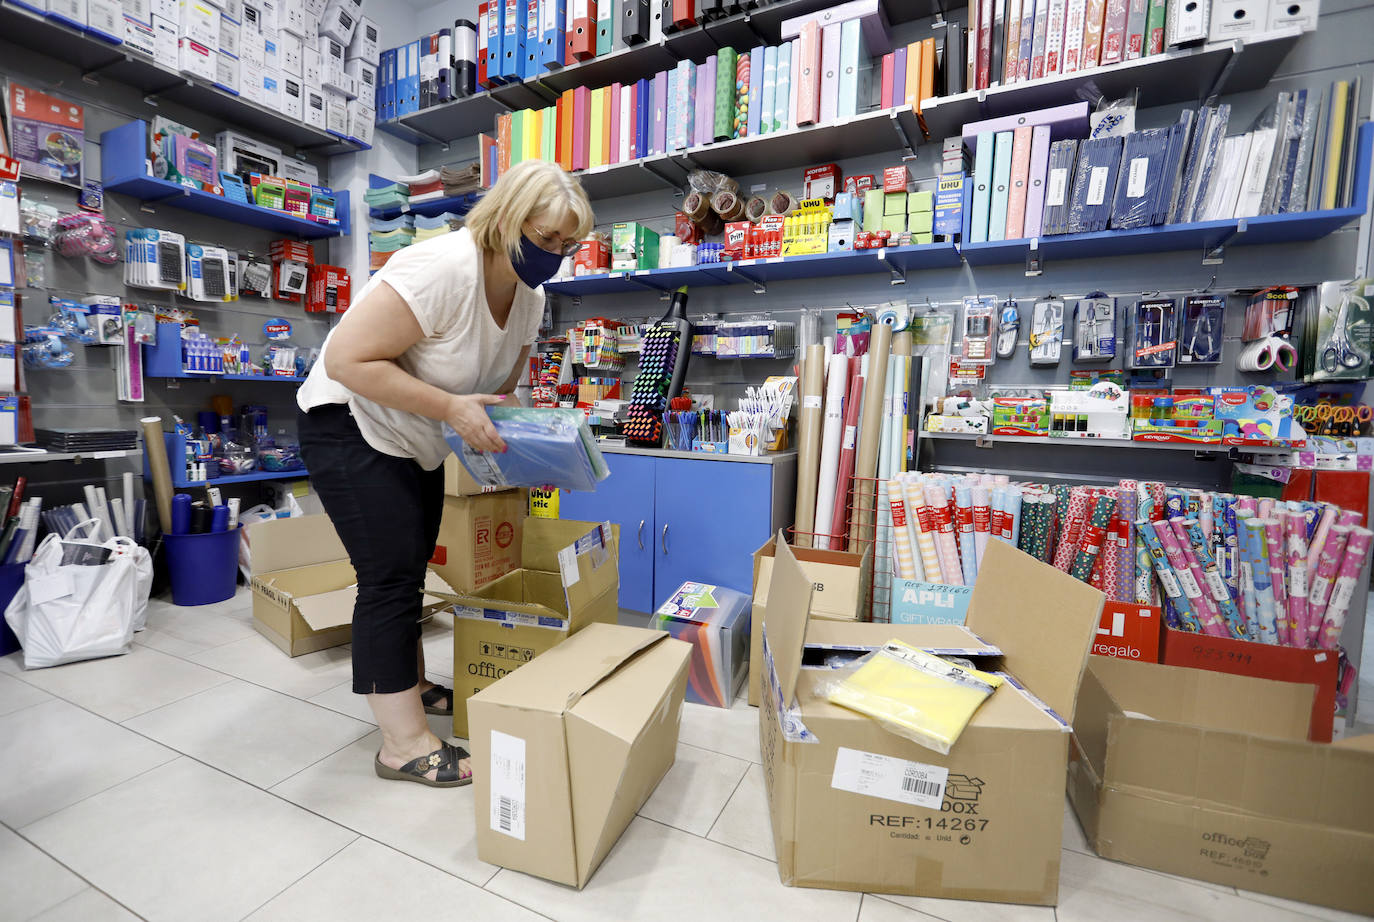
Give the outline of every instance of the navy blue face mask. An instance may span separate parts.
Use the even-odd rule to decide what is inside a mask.
[[[563,260],[562,254],[549,252],[536,244],[526,235],[522,235],[520,250],[521,259],[513,263],[516,274],[525,285],[532,289],[546,282],[556,274]]]

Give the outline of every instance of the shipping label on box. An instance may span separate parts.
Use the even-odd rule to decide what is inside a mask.
[[[238,57],[240,52],[240,43],[242,31],[241,25],[225,15],[221,13],[219,28],[219,43],[218,50]]]
[[[912,580],[894,578],[892,582],[892,596],[890,610],[891,624],[964,624],[973,589],[971,586],[952,586]]]
[[[326,120],[326,130],[341,135],[347,135],[348,127],[348,110],[347,101],[343,95],[336,90],[326,89],[325,94]]]
[[[167,20],[155,15],[154,20],[154,59],[158,65],[175,70],[179,68],[180,51],[176,20]]]
[[[156,35],[151,24],[146,25],[132,19],[126,18],[124,22],[125,31],[124,36],[124,49],[133,50],[151,58],[155,57],[156,49]]]

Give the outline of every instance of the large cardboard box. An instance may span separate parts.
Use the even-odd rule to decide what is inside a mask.
[[[689,646],[660,632],[614,625],[593,625],[527,666],[502,678],[469,701],[473,731],[471,740],[478,855],[482,860],[582,888],[674,762],[690,651]]]
[[[454,736],[468,738],[468,717],[464,702],[478,692],[593,623],[615,624],[618,616],[618,530],[612,526],[573,521],[528,519],[521,535],[520,568],[471,592],[444,595],[454,604]]]
[[[810,613],[812,617],[847,622],[869,620],[872,579],[872,552],[868,550],[861,554],[805,548],[788,548],[813,584],[813,590]],[[762,625],[767,605],[777,544],[784,543],[777,539],[771,539],[754,553],[754,587],[748,685],[750,706],[759,706],[763,671],[761,644]]]
[[[1001,542],[990,542],[969,607],[967,625],[846,624],[805,618],[813,591],[809,578],[787,548],[778,547],[764,629],[766,682],[760,714],[761,747],[780,877],[787,885],[958,899],[1055,905],[1057,898],[1069,730],[1079,685],[1100,616],[1104,594]],[[1012,676],[983,703],[947,756],[887,731],[875,719],[829,704],[825,694],[834,670],[805,667],[806,656],[875,648],[893,637],[936,653],[957,653]]]
[[[1201,880],[1374,915],[1374,734],[1328,744],[1307,741],[1313,686],[1152,664],[1094,657],[1084,681],[1074,722],[1077,744],[1069,772],[1071,802],[1094,849],[1103,857]]]
[[[319,514],[269,520],[248,526],[254,570],[252,580],[254,628],[292,657],[351,642],[351,619],[356,595],[356,575],[348,555],[327,515]],[[424,606],[431,606],[443,600],[428,591],[445,587],[431,574],[425,585]]]
[[[522,535],[528,509],[524,492],[515,491],[473,496],[445,496],[441,527],[430,569],[437,573],[457,592],[467,592],[501,577],[521,566]]]
[[[1176,630],[1165,625],[1163,633],[1163,650],[1159,663],[1314,686],[1316,694],[1312,699],[1308,738],[1316,742],[1329,742],[1333,739],[1336,689],[1338,677],[1338,657],[1334,651],[1274,645]]]

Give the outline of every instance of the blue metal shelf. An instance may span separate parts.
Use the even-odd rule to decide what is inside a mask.
[[[141,120],[135,120],[101,134],[102,181],[105,191],[129,195],[141,201],[159,203],[211,217],[306,239],[323,239],[349,235],[350,227],[349,193],[345,190],[336,192],[339,224],[325,224],[255,205],[235,202],[224,197],[146,175],[145,166],[148,155],[148,124]]]
[[[274,382],[300,384],[307,378],[298,376],[277,376],[246,374],[222,374],[188,371],[183,368],[179,325],[175,323],[159,323],[156,343],[144,344],[144,376],[151,378],[176,379],[211,379],[232,381]]]
[[[184,479],[186,451],[186,441],[184,437],[174,432],[164,432],[164,448],[167,455],[174,489],[184,489],[212,485],[292,479],[310,476],[307,470],[300,470],[276,472],[258,471],[252,473],[236,475],[228,475],[212,479],[191,481]],[[147,447],[145,443],[143,463],[145,480],[150,482],[152,478],[151,469],[146,453]]]
[[[1359,126],[1356,151],[1355,183],[1350,206],[1333,209],[1119,230],[1039,237],[1034,240],[1037,254],[1046,258],[1080,259],[1186,250],[1208,251],[1217,247],[1310,241],[1324,237],[1361,216],[1368,196],[1374,147],[1374,121]],[[1002,265],[1022,262],[1030,255],[1032,239],[963,244],[961,248],[965,260],[971,265]]]

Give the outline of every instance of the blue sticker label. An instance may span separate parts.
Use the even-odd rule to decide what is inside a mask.
[[[912,580],[894,579],[892,583],[891,624],[964,624],[973,587],[934,584]]]

